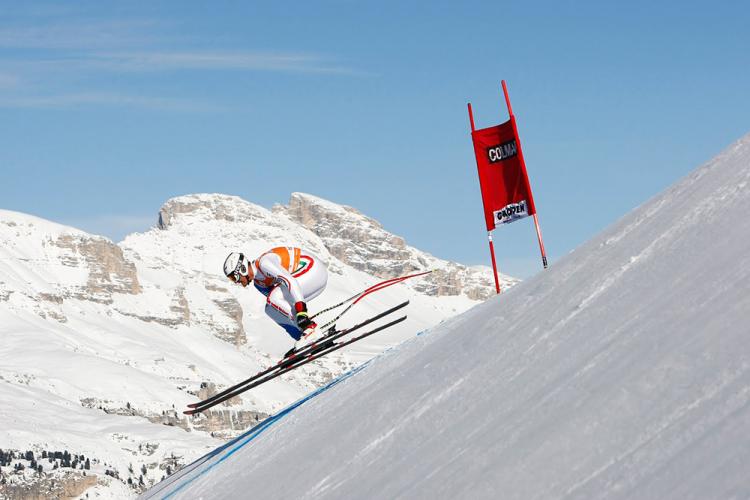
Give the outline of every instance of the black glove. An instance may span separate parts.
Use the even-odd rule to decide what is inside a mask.
[[[304,301],[300,301],[295,304],[295,310],[296,314],[295,318],[298,328],[303,331],[312,326],[315,326],[315,323],[310,319],[308,314],[306,305]]]

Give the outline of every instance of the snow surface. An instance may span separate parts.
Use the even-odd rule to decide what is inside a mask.
[[[661,499],[750,498],[750,190],[750,134],[541,274],[375,359],[366,367],[245,436],[157,486],[150,493],[159,498],[348,498]]]

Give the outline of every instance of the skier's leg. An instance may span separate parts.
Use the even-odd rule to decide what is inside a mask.
[[[277,286],[268,294],[265,309],[266,314],[270,317],[286,331],[295,341],[299,339],[301,334],[293,318],[292,312],[291,297],[289,297],[285,287]]]
[[[293,275],[298,282],[303,292],[306,301],[308,302],[322,293],[327,283],[328,276],[327,269],[323,262],[319,260],[316,256],[307,253],[302,257],[308,260],[308,266],[300,272]]]

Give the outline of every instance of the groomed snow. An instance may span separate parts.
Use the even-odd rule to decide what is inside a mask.
[[[302,405],[229,454],[221,451],[188,474],[176,475],[160,486],[159,497],[182,498],[369,498],[637,499],[744,498],[750,496],[750,233],[750,135],[660,195],[640,207],[545,272],[377,358],[371,365]]]

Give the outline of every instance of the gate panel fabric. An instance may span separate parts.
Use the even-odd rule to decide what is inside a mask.
[[[536,213],[529,183],[513,121],[511,120],[499,125],[473,131],[472,137],[477,164],[486,222],[487,230],[491,231],[500,225],[512,222]]]

